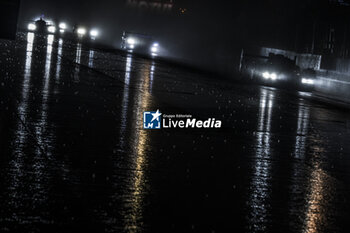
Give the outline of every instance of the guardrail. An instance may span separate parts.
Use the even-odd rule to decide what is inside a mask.
[[[314,93],[323,97],[329,98],[333,100],[344,102],[350,104],[350,75],[333,71],[322,70],[318,70],[317,72],[316,70],[316,80],[314,89]]]

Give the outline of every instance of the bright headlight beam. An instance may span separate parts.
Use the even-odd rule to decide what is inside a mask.
[[[63,30],[67,29],[67,25],[64,23],[60,23],[59,26],[59,28]]]
[[[267,72],[262,73],[263,78],[266,79],[277,80],[277,74],[275,73],[270,73],[266,71]]]
[[[48,28],[48,32],[53,33],[57,32],[56,31],[56,27],[54,26],[49,26]]]
[[[95,37],[97,37],[99,33],[97,30],[94,29],[90,31],[90,36]]]
[[[135,39],[131,38],[128,38],[127,41],[127,43],[131,45],[135,45],[136,42]]]
[[[35,29],[36,31],[36,27],[37,28],[35,24],[31,23],[29,24],[28,25],[28,30],[34,31]]]
[[[86,29],[84,28],[78,28],[77,31],[77,33],[81,36],[85,35],[86,33]]]
[[[270,78],[270,74],[267,72],[265,72],[262,74],[263,78],[268,79]]]
[[[271,73],[270,76],[270,77],[272,80],[276,80],[277,79],[277,75],[275,73]]]
[[[156,53],[158,50],[158,48],[154,46],[151,48],[151,52],[154,53]]]
[[[302,80],[301,80],[303,84],[313,85],[315,83],[313,79],[302,78]]]

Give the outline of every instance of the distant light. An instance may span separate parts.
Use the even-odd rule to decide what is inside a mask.
[[[188,11],[187,10],[186,8],[179,8],[180,14],[184,14]]]
[[[153,46],[155,47],[159,47],[159,43],[154,43]]]
[[[86,29],[84,28],[78,28],[77,31],[78,34],[82,36],[86,34]]]
[[[48,28],[48,32],[53,33],[57,32],[56,31],[56,27],[54,26],[49,26]]]
[[[269,79],[270,75],[268,72],[265,72],[261,75],[263,75],[263,78],[268,79]]]
[[[273,74],[270,74],[270,78],[273,80],[276,80],[277,79],[277,75],[275,73],[271,73]]]
[[[35,31],[37,27],[36,26],[35,24],[31,23],[29,24],[28,25],[28,30]]]
[[[90,31],[90,36],[92,37],[96,37],[100,34],[99,33],[98,31],[93,29],[93,30]]]
[[[158,48],[154,46],[151,48],[151,52],[154,53],[158,52]]]
[[[60,33],[64,33],[66,31],[64,29],[60,29]]]
[[[64,23],[60,23],[59,26],[60,29],[66,30],[67,29],[67,25]]]
[[[133,45],[134,44],[130,45],[129,46],[130,49],[134,49],[136,47]]]
[[[131,38],[128,38],[127,41],[127,43],[131,45],[135,45],[136,42],[135,39]]]
[[[315,83],[313,79],[302,78],[302,80],[301,80],[303,84],[314,85],[314,83]]]
[[[158,55],[155,53],[150,54],[154,57]]]

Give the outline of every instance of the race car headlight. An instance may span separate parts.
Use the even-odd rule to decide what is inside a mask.
[[[60,22],[59,27],[61,30],[66,30],[67,29],[67,25],[65,23],[61,23]]]
[[[276,80],[277,78],[277,74],[275,73],[263,72],[265,73],[262,73],[263,78],[266,79]]]
[[[275,73],[271,73],[270,76],[270,77],[272,80],[276,80],[277,79],[277,75]]]
[[[263,78],[268,79],[270,78],[270,74],[267,72],[265,72],[262,74]]]
[[[84,28],[78,28],[77,31],[78,35],[82,36],[86,34],[86,29]]]
[[[151,51],[153,53],[154,53],[158,52],[158,48],[154,46],[152,46]]]
[[[310,85],[314,85],[315,81],[312,79],[302,78],[301,82],[304,84]]]
[[[96,30],[94,29],[90,31],[90,36],[93,37],[97,37],[99,34],[100,33]]]
[[[57,32],[56,31],[56,27],[54,26],[49,26],[48,28],[48,32],[53,33]]]
[[[127,41],[128,44],[131,45],[135,45],[136,42],[135,39],[131,38],[128,38]]]
[[[35,24],[31,23],[29,24],[28,25],[28,30],[35,31],[37,27],[36,26]]]

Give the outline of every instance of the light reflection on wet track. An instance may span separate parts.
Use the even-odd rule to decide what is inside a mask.
[[[349,112],[312,101],[309,97],[272,88],[244,85],[201,75],[193,71],[127,54],[109,53],[94,49],[85,44],[51,36],[40,36],[29,33],[22,36],[22,41],[14,42],[0,41],[0,67],[2,72],[0,91],[1,108],[0,123],[0,199],[3,204],[0,213],[0,232],[204,232],[263,232],[347,232],[348,227],[350,190],[349,181],[350,152],[348,122]],[[203,119],[211,117],[223,120],[223,129],[184,129],[142,130],[142,115],[144,111],[156,111],[158,108],[164,113],[188,113]]]
[[[271,179],[271,171],[272,161],[270,148],[271,134],[271,126],[273,106],[274,96],[273,90],[261,89],[261,93],[259,111],[258,131],[256,133],[257,137],[256,148],[256,161],[252,165],[252,169],[254,170],[250,193],[251,196],[249,205],[252,209],[249,218],[252,222],[250,224],[251,232],[266,231],[266,225],[268,217],[268,210],[270,207],[268,198],[271,197],[270,191]]]

